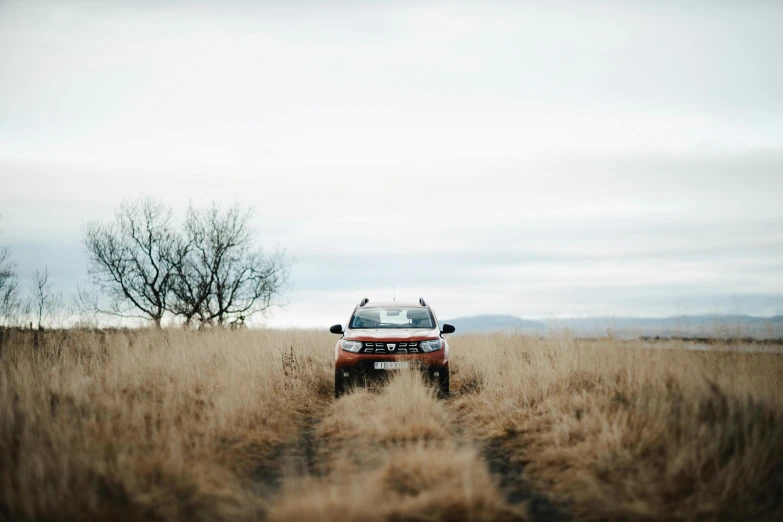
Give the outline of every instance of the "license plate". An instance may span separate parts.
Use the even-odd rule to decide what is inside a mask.
[[[408,369],[409,367],[409,362],[374,362],[374,369],[379,370],[387,370]]]

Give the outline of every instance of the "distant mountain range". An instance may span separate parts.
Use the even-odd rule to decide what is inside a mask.
[[[783,316],[761,317],[742,315],[681,315],[663,318],[602,317],[556,318],[545,320],[529,320],[510,315],[476,315],[478,316],[461,317],[442,321],[454,325],[458,333],[517,331],[542,334],[567,329],[579,336],[604,336],[609,334],[624,337],[634,337],[651,335],[672,336],[694,336],[776,338],[783,337]]]
[[[518,317],[510,315],[478,315],[476,316],[463,317],[442,321],[455,326],[458,333],[482,332],[493,331],[516,330],[543,330],[547,329],[547,324],[539,321],[522,319]]]

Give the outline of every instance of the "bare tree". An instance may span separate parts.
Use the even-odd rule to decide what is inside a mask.
[[[0,326],[9,326],[17,322],[20,303],[17,274],[15,273],[16,265],[11,259],[10,250],[6,247],[0,249]]]
[[[192,325],[194,318],[202,322],[205,316],[203,309],[208,298],[214,281],[214,275],[210,259],[207,254],[210,249],[205,246],[207,238],[202,228],[193,226],[194,221],[191,217],[192,207],[188,211],[188,218],[186,222],[186,239],[177,241],[173,248],[169,250],[169,257],[168,261],[173,268],[175,273],[171,286],[172,296],[169,310],[175,315],[183,318],[186,326]]]
[[[221,325],[243,323],[247,317],[267,310],[274,305],[288,278],[290,263],[281,250],[267,256],[254,244],[256,236],[250,225],[253,211],[234,204],[225,209],[214,203],[206,208],[189,207],[185,223],[186,241],[181,246],[172,262],[177,266],[177,276],[172,288],[174,295],[171,311],[184,317],[187,325],[195,318],[203,325]]]
[[[62,306],[62,294],[53,291],[53,286],[49,278],[48,266],[43,272],[36,270],[30,280],[30,307],[36,321],[39,330],[43,329],[45,323],[53,319]]]
[[[168,308],[175,268],[172,264],[173,252],[178,251],[179,237],[172,225],[172,211],[159,200],[148,197],[123,202],[112,223],[91,222],[86,225],[84,231],[84,240],[89,260],[88,273],[97,293],[80,289],[82,303],[93,308],[96,312],[122,317],[141,317],[150,319],[158,328]],[[104,296],[108,296],[108,302],[104,305]]]
[[[159,327],[166,312],[182,318],[187,326],[197,322],[203,325],[239,325],[249,316],[267,310],[274,305],[287,280],[290,263],[280,250],[266,256],[255,244],[256,236],[250,225],[253,211],[237,204],[224,208],[217,204],[202,208],[189,207],[184,224],[184,234],[178,234],[173,225],[171,210],[155,199],[142,198],[123,203],[112,223],[91,222],[85,227],[84,240],[90,263],[88,271],[93,284],[91,288],[80,287],[78,299],[81,308],[122,317],[146,317]]]
[[[18,283],[18,279],[15,273],[16,264],[10,258],[10,250],[6,247],[0,250],[0,325],[5,326],[9,326],[15,323],[18,318],[18,312],[21,304],[19,294]]]

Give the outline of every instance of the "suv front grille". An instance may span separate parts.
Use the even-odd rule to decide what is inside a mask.
[[[364,342],[363,345],[362,353],[377,353],[398,354],[419,353],[418,342]],[[387,346],[389,344],[394,344],[395,346],[394,350],[389,350]]]

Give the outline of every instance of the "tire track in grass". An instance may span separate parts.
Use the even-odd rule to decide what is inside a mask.
[[[292,437],[280,443],[262,459],[258,461],[251,478],[253,492],[260,501],[260,507],[258,513],[261,520],[269,519],[269,511],[283,490],[284,484],[299,480],[303,477],[314,477],[319,475],[317,460],[318,437],[316,435],[316,428],[324,415],[323,411],[306,415],[302,420],[299,428]]]
[[[267,517],[273,520],[295,520],[316,516],[324,522],[332,520],[372,520],[418,518],[437,520],[508,520],[563,521],[572,519],[567,512],[536,490],[524,476],[524,467],[508,449],[502,437],[489,439],[477,436],[472,425],[447,401],[437,400],[433,391],[415,379],[403,375],[384,388],[356,391],[305,416],[295,436],[279,445],[255,470],[255,492],[267,500]]]
[[[303,420],[300,427],[292,438],[278,444],[263,460],[258,461],[252,476],[253,490],[256,495],[269,499],[278,494],[286,477],[310,475],[317,475],[317,438],[315,434],[316,427],[323,417],[323,413],[307,415]]]
[[[526,510],[527,520],[545,522],[565,522],[573,519],[567,509],[554,503],[550,498],[537,489],[525,475],[525,463],[516,458],[506,444],[512,435],[488,438],[480,435],[480,427],[473,426],[457,401],[459,397],[479,392],[480,388],[473,382],[463,383],[457,378],[457,385],[448,406],[449,410],[461,436],[468,440],[471,445],[480,449],[481,455],[499,490],[509,504],[513,506],[521,506]]]
[[[538,491],[524,475],[524,465],[515,464],[512,453],[504,447],[504,441],[501,437],[489,440],[482,444],[483,450],[482,454],[484,459],[487,463],[490,471],[497,479],[500,490],[505,496],[508,502],[513,505],[524,505],[530,521],[553,522],[563,522],[572,520],[571,515],[563,508],[555,504],[545,495]]]
[[[317,519],[323,522],[350,520],[494,520],[509,521],[526,519],[523,507],[510,505],[499,491],[485,461],[473,443],[461,435],[459,426],[444,402],[436,399],[434,391],[423,383],[420,377],[412,372],[402,372],[376,393],[359,390],[336,401],[305,438],[303,451],[313,457],[304,474],[284,478],[280,492],[267,511],[267,519],[278,521]]]
[[[282,351],[282,362],[284,378],[283,386],[285,390],[292,392],[292,398],[284,405],[288,410],[288,418],[294,420],[292,429],[287,430],[283,440],[279,440],[273,447],[257,453],[252,470],[247,474],[253,492],[267,504],[279,494],[282,485],[288,477],[315,474],[317,440],[315,434],[315,428],[324,416],[332,403],[333,387],[330,368],[332,360],[326,359],[323,364],[305,350],[297,352],[292,344],[290,348]]]

